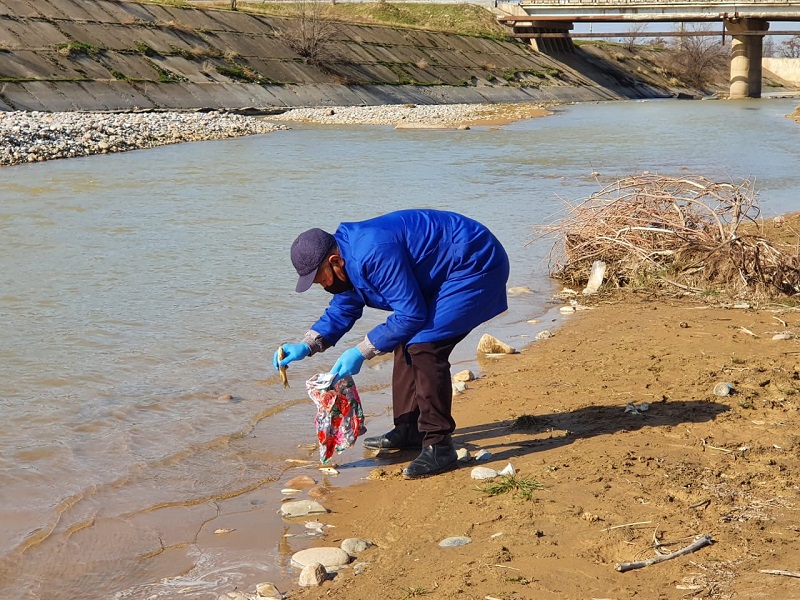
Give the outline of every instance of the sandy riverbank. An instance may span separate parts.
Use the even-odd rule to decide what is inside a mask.
[[[399,474],[416,453],[396,453],[389,464],[373,470],[369,482],[339,487],[333,479],[322,502],[331,512],[316,519],[334,527],[313,545],[337,547],[343,538],[359,537],[376,543],[352,564],[318,588],[288,590],[293,597],[521,599],[634,598],[796,598],[797,579],[763,570],[798,572],[800,517],[800,310],[785,304],[711,304],[692,297],[653,297],[632,293],[594,297],[549,339],[537,341],[521,353],[483,363],[485,375],[455,400],[456,443],[472,451],[487,449],[493,457],[482,465],[499,469],[511,463],[521,479],[540,483],[529,501],[512,492],[491,496],[469,477],[474,463],[432,478],[408,482]],[[714,543],[686,556],[623,573],[616,566],[685,548],[699,535],[711,535]],[[440,548],[438,542],[449,536],[468,536],[472,543],[456,548]],[[784,236],[797,236],[800,216],[788,217]],[[732,384],[733,394],[720,398],[712,391],[720,381]]]

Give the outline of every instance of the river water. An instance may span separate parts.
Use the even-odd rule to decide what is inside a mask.
[[[252,589],[257,581],[287,581],[293,576],[286,557],[309,542],[280,536],[287,526],[275,516],[282,481],[293,473],[286,458],[314,459],[313,408],[304,391],[303,380],[330,367],[343,349],[358,341],[383,315],[370,311],[337,348],[292,366],[290,390],[280,387],[270,363],[278,343],[298,340],[328,301],[323,290],[297,295],[287,249],[298,232],[314,226],[332,229],[341,221],[360,220],[399,208],[428,207],[460,211],[487,224],[507,247],[512,263],[510,286],[529,286],[534,293],[510,298],[510,310],[473,333],[456,352],[454,369],[473,367],[475,342],[486,331],[520,348],[562,319],[549,301],[556,286],[547,276],[548,242],[531,243],[531,226],[600,188],[592,173],[605,182],[640,172],[699,174],[713,179],[754,178],[765,216],[800,209],[800,126],[785,117],[797,104],[793,100],[624,102],[561,107],[550,117],[469,131],[395,130],[387,127],[297,128],[265,135],[0,169],[0,454],[0,598],[215,598],[225,590]],[[387,423],[389,364],[376,362],[356,378],[374,435]],[[214,529],[246,520],[253,510],[263,515],[263,526],[226,549],[215,543]],[[338,457],[344,473],[352,466],[350,481],[371,465],[358,445]]]

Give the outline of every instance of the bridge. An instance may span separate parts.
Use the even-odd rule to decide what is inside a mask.
[[[739,0],[735,2],[708,0],[664,0],[657,2],[650,0],[521,0],[517,3],[501,2],[497,4],[497,10],[506,14],[497,20],[511,28],[515,37],[528,39],[536,49],[546,53],[572,51],[573,47],[569,33],[576,23],[623,23],[633,27],[643,23],[722,23],[723,33],[731,36],[730,98],[757,98],[761,96],[763,38],[769,30],[771,22],[800,21],[800,2],[796,0]],[[773,35],[795,35],[794,31],[772,31]],[[698,35],[698,32],[684,32],[675,35]],[[638,32],[636,36],[646,35]]]

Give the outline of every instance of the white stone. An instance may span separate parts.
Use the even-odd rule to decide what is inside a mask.
[[[512,354],[516,353],[516,349],[509,345],[488,334],[484,334],[480,339],[477,348],[478,354]]]
[[[291,559],[292,565],[298,568],[303,568],[314,563],[320,563],[327,569],[337,569],[349,563],[351,558],[346,551],[338,547],[319,547],[302,550],[294,554]]]
[[[456,382],[452,383],[453,396],[463,393],[467,388],[467,384],[461,380]]]
[[[540,332],[535,336],[535,339],[539,340],[548,339],[554,336],[553,335],[549,330],[544,330]]]
[[[461,536],[452,537],[446,538],[439,542],[439,547],[456,547],[465,545],[471,543],[472,540],[469,537]]]
[[[306,516],[310,514],[327,513],[328,511],[325,507],[313,500],[300,500],[298,501],[292,501],[283,503],[280,510],[282,515],[289,518],[296,517]]]
[[[323,564],[317,563],[312,563],[303,568],[300,574],[298,584],[302,587],[315,587],[321,585],[327,578],[327,572]]]
[[[471,457],[469,450],[466,448],[461,447],[456,450],[457,458],[460,461],[469,461]]]
[[[340,547],[350,556],[354,556],[373,545],[371,542],[357,538],[348,538],[343,540]]]
[[[780,332],[776,334],[772,337],[772,340],[776,341],[783,340],[788,340],[793,339],[794,335],[792,332],[784,331],[785,332]]]
[[[483,480],[492,479],[498,476],[498,472],[494,469],[486,467],[474,467],[471,472],[471,478],[477,480]]]

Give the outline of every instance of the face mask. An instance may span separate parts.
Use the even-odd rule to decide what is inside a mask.
[[[343,280],[339,278],[335,272],[333,272],[334,282],[329,286],[325,286],[324,289],[328,292],[335,295],[341,293],[349,291],[353,289],[353,284],[349,281]]]

